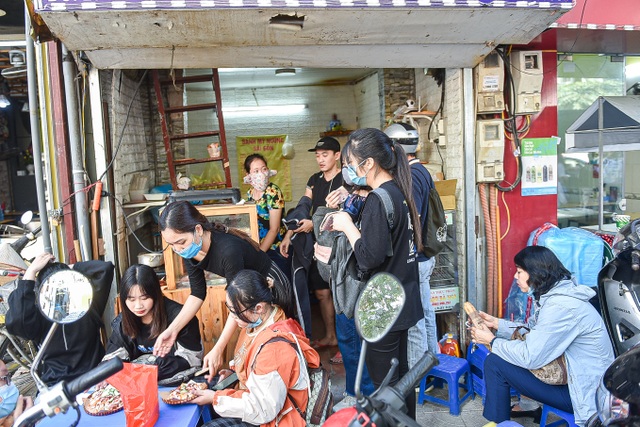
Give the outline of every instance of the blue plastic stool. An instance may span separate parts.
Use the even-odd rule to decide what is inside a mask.
[[[484,363],[486,358],[490,353],[487,346],[473,344],[468,346],[467,351],[466,358],[470,366],[473,388],[474,392],[482,397],[483,407],[486,399],[486,387],[484,379]],[[519,393],[515,389],[511,388],[511,396],[519,396]]]
[[[578,427],[575,423],[574,415],[571,413],[565,412],[546,404],[544,404],[542,409],[540,425],[542,427],[556,427],[561,425],[566,424],[570,427]],[[556,421],[550,424],[546,424],[547,418],[550,413],[554,414],[561,418],[561,420]]]
[[[418,403],[422,404],[427,401],[446,406],[448,406],[452,415],[460,415],[460,404],[470,397],[474,397],[470,366],[468,362],[464,359],[442,354],[438,354],[439,364],[433,368],[421,381],[418,397]],[[425,390],[432,386],[441,388],[445,380],[447,383],[449,397],[447,401],[427,394]],[[466,391],[462,397],[459,396],[459,387],[462,387]],[[465,382],[460,385],[460,378],[466,374]],[[435,377],[430,381],[427,384],[427,377]]]

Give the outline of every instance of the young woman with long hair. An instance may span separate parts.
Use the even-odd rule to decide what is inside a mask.
[[[161,215],[159,221],[162,236],[177,254],[184,258],[192,294],[187,299],[181,312],[159,336],[154,347],[154,355],[164,355],[174,342],[178,331],[195,316],[206,296],[205,270],[230,280],[241,270],[248,269],[256,271],[281,285],[289,295],[281,307],[289,317],[296,318],[298,304],[294,298],[289,280],[265,252],[261,251],[257,243],[242,231],[209,221],[194,205],[185,201],[177,201],[166,206]],[[204,357],[203,366],[210,368],[210,377],[222,365],[223,353],[237,326],[235,320],[230,317],[213,349]]]
[[[122,312],[112,321],[112,333],[107,344],[107,354],[103,360],[117,356],[125,360],[134,361],[139,358],[152,355],[155,340],[177,316],[182,309],[182,305],[165,297],[162,292],[158,278],[154,270],[150,266],[136,264],[129,267],[122,277],[119,297]],[[165,356],[154,358],[153,364],[158,366],[158,380],[170,378],[178,373],[202,365],[202,348],[198,320],[194,317],[179,332],[175,344]]]
[[[368,370],[375,387],[381,385],[394,357],[401,362],[390,384],[395,384],[408,370],[407,345],[408,329],[416,324],[423,315],[418,280],[417,250],[421,249],[420,224],[412,197],[411,176],[409,165],[403,149],[379,129],[361,129],[352,133],[342,153],[348,161],[343,168],[345,182],[361,187],[368,186],[374,189],[381,188],[387,191],[393,203],[393,225],[389,227],[383,203],[379,197],[369,194],[362,209],[360,222],[356,224],[347,212],[334,213],[333,229],[344,232],[352,246],[359,270],[372,275],[383,270],[397,276],[405,289],[406,301],[401,315],[385,338],[378,342],[369,345],[366,360]],[[409,416],[415,418],[415,395],[411,392],[406,401]]]

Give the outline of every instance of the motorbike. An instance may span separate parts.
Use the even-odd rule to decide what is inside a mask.
[[[405,399],[409,393],[414,392],[417,384],[439,361],[433,353],[428,352],[393,386],[389,385],[399,362],[394,358],[390,369],[379,388],[369,396],[362,395],[360,389],[367,347],[367,343],[374,343],[382,339],[389,331],[399,316],[405,301],[404,289],[396,277],[388,273],[377,273],[367,283],[356,304],[355,315],[356,327],[363,341],[356,377],[355,389],[357,401],[355,407],[345,408],[335,413],[328,418],[323,426],[328,427],[361,427],[365,426],[390,427],[420,427],[418,423],[407,415]]]
[[[625,226],[619,231],[613,242],[614,259],[604,266],[598,277],[598,292],[602,315],[606,325],[617,357],[604,374],[596,394],[597,413],[593,415],[587,423],[587,427],[595,427],[612,425],[623,426],[640,426],[640,246],[640,219],[636,219]]]
[[[78,394],[113,375],[122,369],[123,365],[120,358],[114,358],[71,381],[62,381],[49,388],[39,377],[37,369],[58,326],[68,324],[80,319],[88,312],[93,296],[93,288],[88,278],[82,274],[73,270],[64,270],[52,274],[41,284],[37,296],[39,308],[43,315],[53,322],[31,366],[31,373],[40,391],[40,398],[39,403],[24,411],[14,422],[14,427],[25,427],[30,426],[46,416],[52,417],[59,413],[66,413],[70,407],[74,408],[77,414],[76,425],[80,418],[80,411],[75,398]]]

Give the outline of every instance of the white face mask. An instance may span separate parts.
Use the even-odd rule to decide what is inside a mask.
[[[7,384],[9,385],[0,386],[0,418],[8,415],[14,411],[16,407],[19,395],[19,391],[17,387],[13,384]]]

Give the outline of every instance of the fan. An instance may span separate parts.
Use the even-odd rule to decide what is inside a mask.
[[[18,78],[26,76],[27,70],[25,58],[25,53],[21,50],[9,50],[9,61],[12,67],[4,69],[0,72],[3,78],[9,79],[14,78]]]

